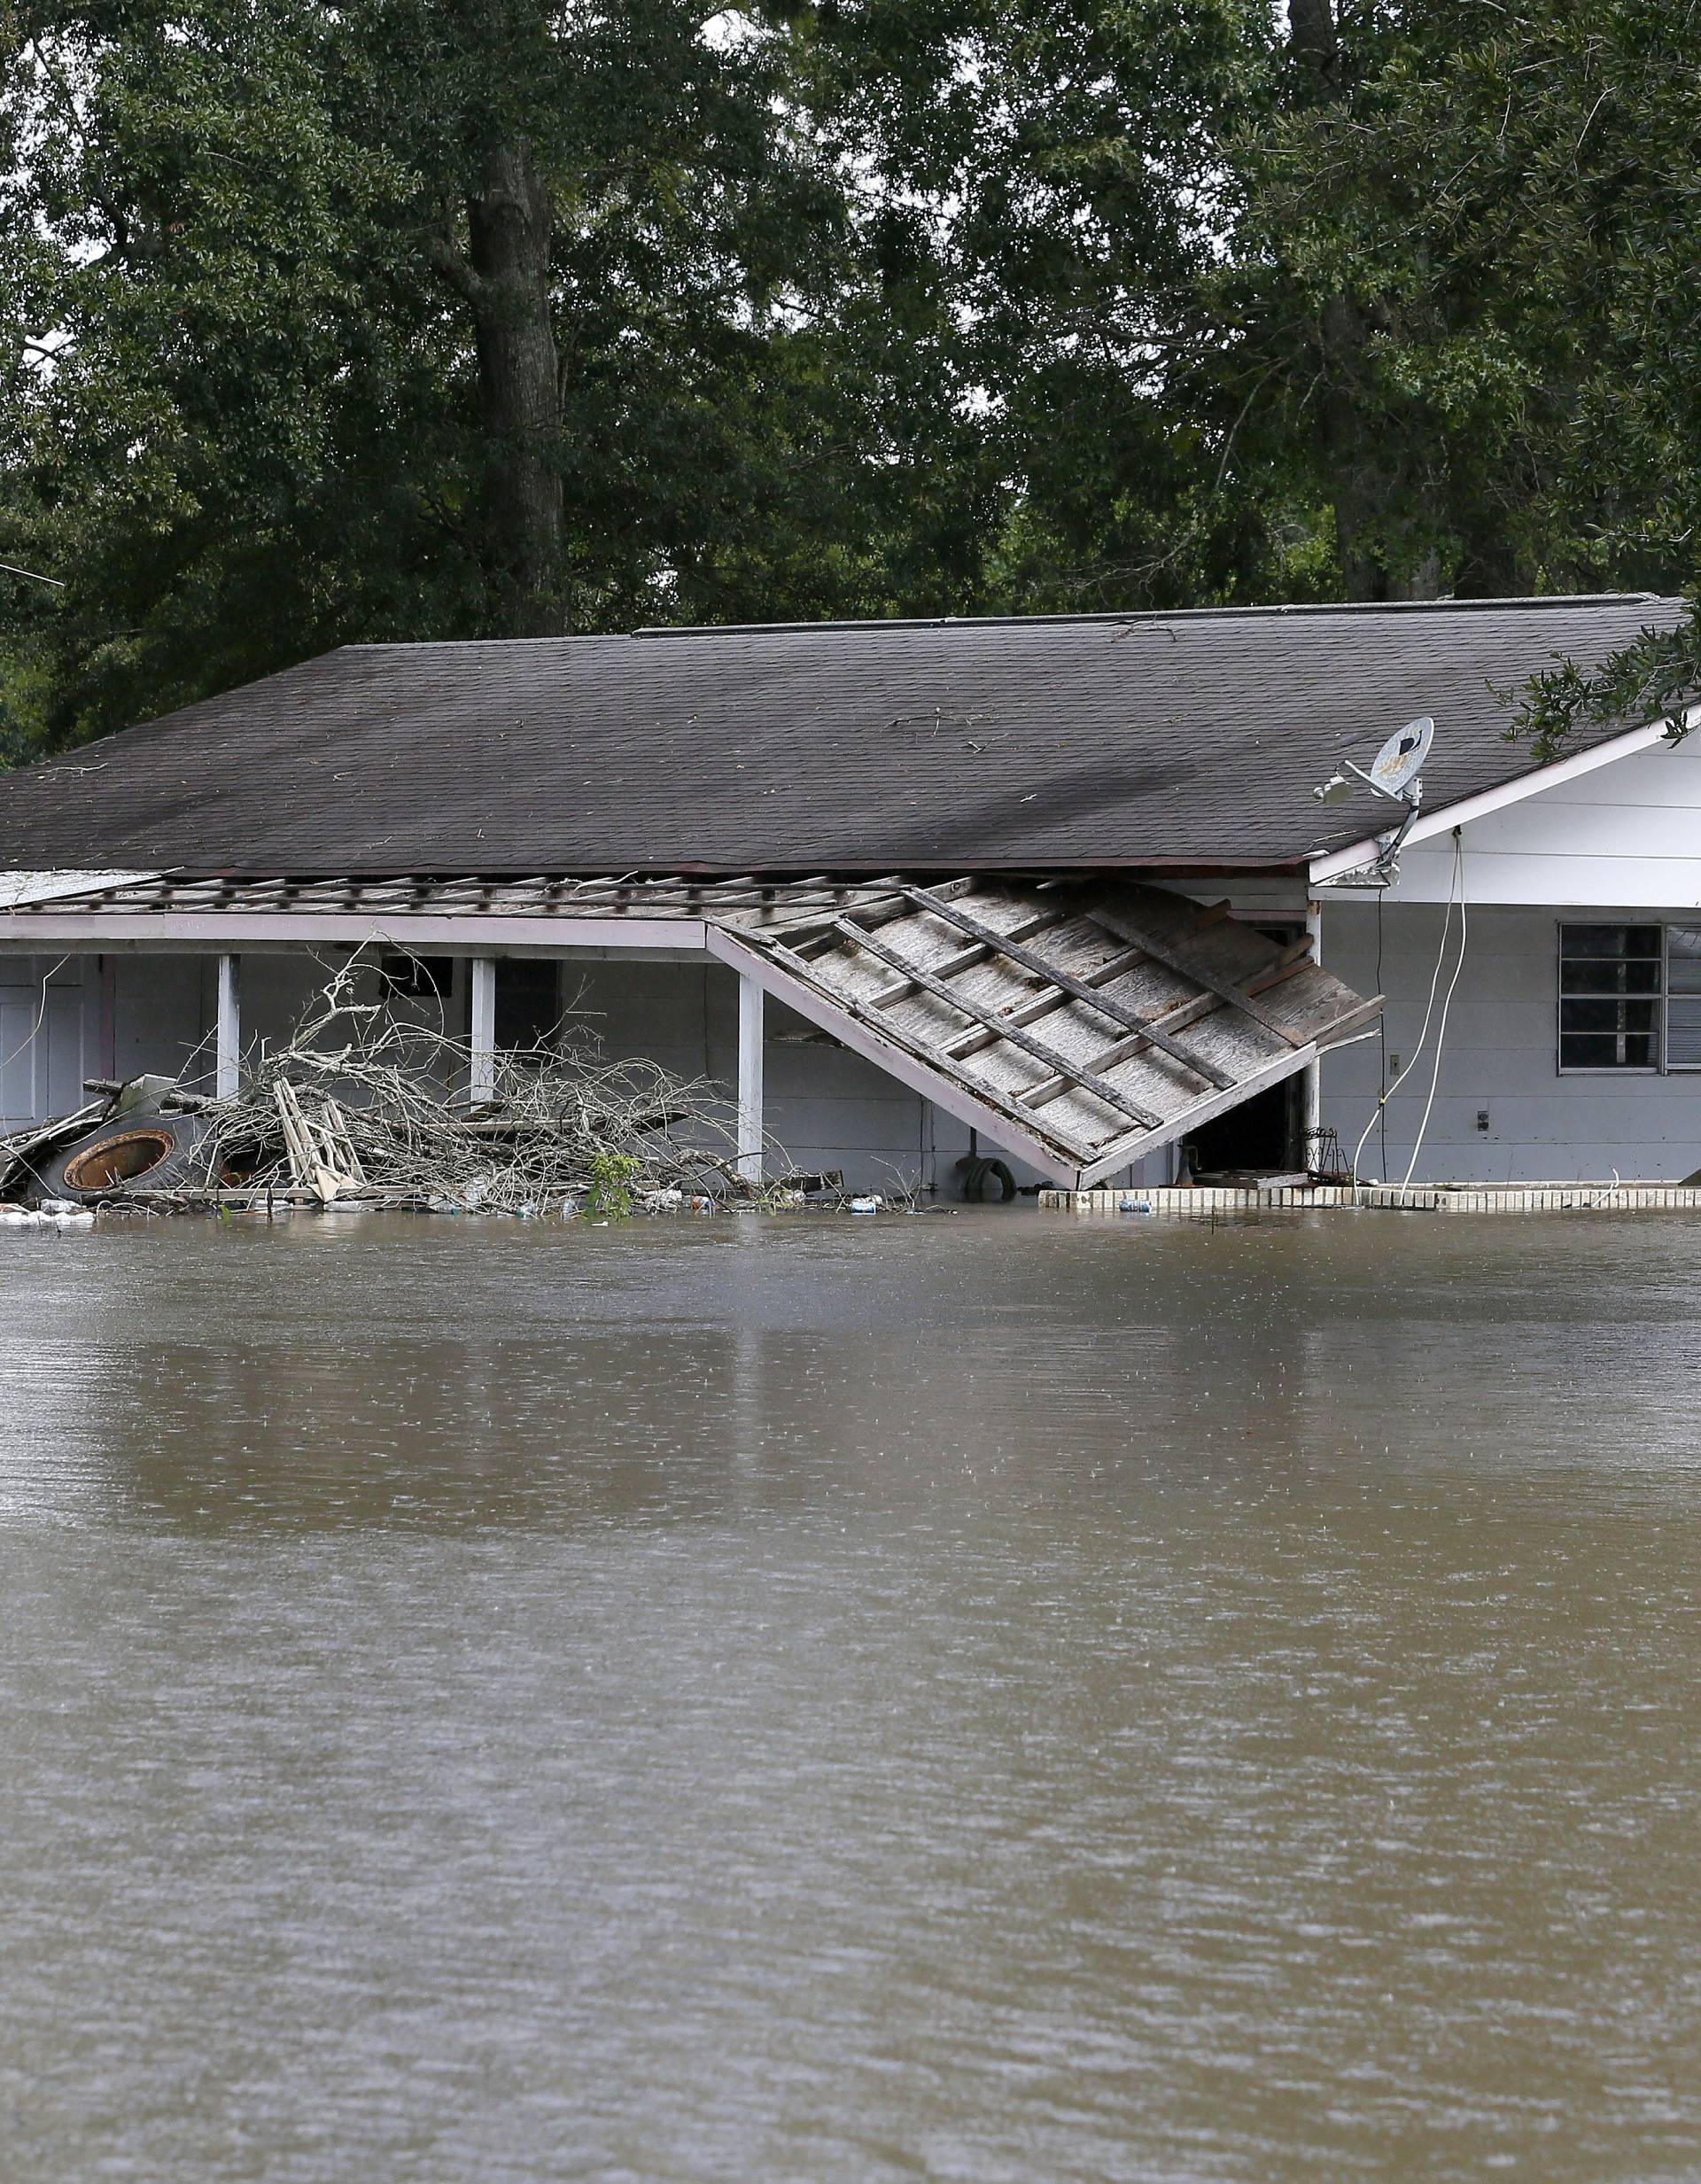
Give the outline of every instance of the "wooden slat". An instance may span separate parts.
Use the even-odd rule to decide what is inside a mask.
[[[1309,1042],[1270,1013],[1259,1007],[1244,989],[1222,977],[1191,957],[1188,952],[1156,939],[1122,913],[1103,903],[1095,903],[1089,914],[1117,937],[1142,948],[1153,960],[1217,996],[1295,1048]],[[1207,912],[1200,921],[1208,922],[1225,914],[1219,906],[1214,913]]]
[[[1025,1025],[1070,1005],[1070,995],[1052,986],[1043,993],[1008,1011],[1011,1022]],[[1142,950],[1130,946],[1086,975],[1087,984],[1107,983],[1147,960]],[[1216,995],[1192,996],[1171,1006],[1184,1026],[1223,1007]],[[947,1050],[954,1058],[970,1056],[989,1036],[978,1030],[951,1043]],[[1172,1008],[1164,1008],[1153,1020],[1169,1031],[1177,1028],[1170,1021]],[[1133,1051],[1127,1041],[1114,1042],[1116,1049]],[[1208,1006],[1195,1008],[1194,1004],[1201,1000]]]
[[[983,944],[990,946],[1126,1030],[1138,1033],[1196,1076],[1220,1090],[1229,1090],[1235,1081],[1232,1075],[1185,1051],[1146,1016],[1107,995],[1013,940],[1009,940],[953,904],[938,901],[925,889],[906,885],[905,891],[920,907],[969,933]],[[1151,953],[1138,939],[1134,944]]]
[[[907,976],[957,1012],[969,1016],[998,1033],[1000,1038],[1044,1064],[1048,1070],[1069,1073],[1080,1089],[1130,1118],[1143,1128],[1156,1127],[1162,1119],[1098,1077],[1091,1069],[1076,1063],[1059,1050],[999,1020],[994,1014],[875,940],[865,929],[846,917],[836,920],[836,930],[846,940]]]
[[[859,916],[870,919],[873,923],[884,923],[911,914],[911,906],[905,898],[901,878],[890,876],[866,883],[857,893],[873,898],[865,903],[861,898],[855,903]],[[830,944],[831,927],[847,905],[843,901],[818,913],[780,927],[790,942],[812,941],[821,946]],[[973,883],[967,877],[941,883],[942,891],[962,892]]]
[[[1166,1030],[1173,1031],[1223,1007],[1220,999],[1212,993],[1197,994],[1178,1004],[1161,1020]],[[1152,1043],[1146,1032],[1134,1032],[1112,1044],[1094,1057],[1098,1069],[1110,1069],[1133,1057]],[[1024,1107],[1032,1108],[1064,1094],[1070,1087],[1070,1081],[1059,1073],[1020,1095]]]
[[[990,943],[975,942],[929,966],[936,975],[951,976],[987,959],[995,952]],[[1054,910],[1026,918],[1011,929],[1010,939],[1029,939],[1036,933],[1071,921],[1076,913],[1071,910]],[[914,981],[906,976],[868,998],[872,1006],[890,1007],[914,990]]]
[[[1278,962],[1248,983],[1247,991],[1259,993],[1289,979],[1311,965],[1309,938],[1295,942]],[[1217,995],[1206,991],[1177,1005],[1159,1020],[1166,1030],[1174,1031],[1214,1013],[1225,1006]],[[1094,1057],[1097,1067],[1106,1069],[1134,1056],[1148,1042],[1141,1034],[1130,1034]],[[1068,1081],[1058,1075],[1020,1095],[1023,1105],[1032,1108],[1069,1090]]]

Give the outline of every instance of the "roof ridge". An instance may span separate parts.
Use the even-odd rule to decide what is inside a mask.
[[[630,630],[567,633],[553,637],[464,637],[439,639],[353,641],[333,649],[340,651],[479,649],[620,642],[631,639],[880,633],[933,629],[961,630],[1235,620],[1488,613],[1503,610],[1553,610],[1595,607],[1682,605],[1676,595],[1640,590],[1613,593],[1521,595],[1493,598],[1282,602],[1167,609],[1146,608],[1045,614],[952,615],[720,624],[644,625]]]
[[[1325,602],[1212,606],[1189,609],[1139,609],[1033,615],[948,616],[721,625],[661,625],[639,626],[629,633],[634,638],[801,634],[848,632],[1048,626],[1084,624],[1120,625],[1182,621],[1273,619],[1324,617],[1487,612],[1504,610],[1549,610],[1681,603],[1674,596],[1642,589],[1635,592],[1387,602]]]

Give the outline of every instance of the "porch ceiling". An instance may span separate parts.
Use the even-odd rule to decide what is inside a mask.
[[[824,879],[649,877],[641,880],[617,874],[510,876],[414,874],[323,878],[197,876],[133,874],[77,890],[0,905],[0,950],[146,948],[237,950],[311,945],[383,946],[427,952],[485,953],[703,952],[707,941],[706,918],[738,911],[760,918],[823,904],[852,904],[869,893],[868,887]]]
[[[384,921],[412,917],[524,918],[672,917],[699,920],[714,911],[750,911],[853,900],[872,891],[868,885],[844,884],[822,877],[774,881],[751,876],[715,879],[545,874],[513,877],[419,874],[309,878],[203,876],[162,874],[85,876],[90,884],[76,890],[55,889],[52,899],[37,905],[27,897],[15,905],[21,915],[84,914],[96,919],[139,914],[221,916],[331,916]]]

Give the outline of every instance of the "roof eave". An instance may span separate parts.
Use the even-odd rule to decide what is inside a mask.
[[[1406,848],[1526,800],[1535,794],[1580,778],[1666,740],[1674,742],[1701,722],[1701,703],[1635,728],[1591,747],[1526,771],[1493,787],[1418,814],[1404,835],[1402,846]],[[1309,861],[1309,878],[1313,886],[1330,885],[1373,865],[1383,850],[1388,829],[1339,849],[1315,854]]]

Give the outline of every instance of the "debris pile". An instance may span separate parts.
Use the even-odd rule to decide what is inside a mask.
[[[710,1207],[733,1198],[795,1203],[799,1178],[754,1186],[739,1175],[733,1113],[724,1090],[707,1080],[685,1081],[649,1061],[606,1061],[588,1031],[568,1024],[544,1045],[475,1058],[467,1042],[397,1018],[384,1003],[361,1000],[353,963],[336,974],[285,1045],[252,1050],[231,1098],[200,1098],[158,1077],[100,1087],[106,1099],[0,1150],[0,1199],[193,1206],[229,1201],[344,1203],[535,1216]]]

